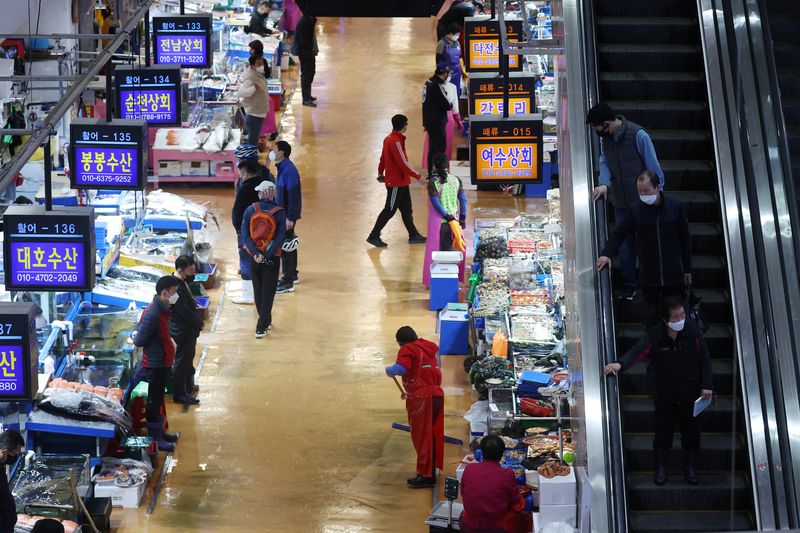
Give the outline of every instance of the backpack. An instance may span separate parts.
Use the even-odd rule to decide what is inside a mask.
[[[254,212],[251,218],[249,228],[251,238],[256,246],[257,250],[262,253],[266,251],[272,242],[277,232],[277,224],[274,215],[283,207],[277,206],[267,212],[262,211],[258,201],[253,204]]]

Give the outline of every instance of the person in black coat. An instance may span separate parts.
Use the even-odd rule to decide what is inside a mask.
[[[190,289],[189,284],[193,282],[196,271],[196,263],[194,257],[183,255],[177,258],[175,262],[175,276],[179,281],[177,302],[173,305],[169,320],[170,334],[176,344],[176,354],[172,369],[173,387],[173,399],[176,403],[180,403],[192,405],[200,403],[198,399],[192,396],[195,387],[194,380],[195,369],[193,365],[196,349],[197,339],[204,326],[204,322],[198,314],[198,307]]]
[[[249,256],[242,248],[243,240],[240,232],[244,213],[247,208],[259,200],[255,187],[264,181],[275,183],[275,178],[264,165],[259,164],[255,158],[244,158],[239,161],[238,166],[240,174],[240,180],[236,186],[236,195],[231,214],[231,220],[237,235],[237,239],[239,258],[239,272],[242,279],[242,291],[241,295],[233,299],[234,303],[241,305],[250,305],[254,304],[253,290]]]
[[[12,493],[10,489],[5,467],[0,468],[0,533],[13,533],[17,519],[17,514],[15,501]],[[0,464],[9,465],[14,465],[24,446],[24,440],[19,432],[13,429],[9,429],[0,433]]]
[[[441,40],[444,36],[448,27],[452,24],[456,24],[463,29],[465,18],[475,16],[476,12],[476,4],[470,0],[455,0],[448,10],[442,15],[437,24],[437,40]]]
[[[300,58],[302,105],[316,108],[316,98],[311,95],[311,86],[315,77],[316,67],[316,57],[319,52],[315,26],[317,19],[313,16],[307,16],[303,15],[299,20],[296,27],[294,39],[292,45],[292,53]]]
[[[713,394],[713,378],[709,353],[701,330],[697,323],[686,317],[683,301],[675,295],[665,298],[662,315],[662,323],[649,329],[636,345],[629,350],[617,361],[606,366],[603,371],[606,376],[627,370],[639,363],[649,359],[648,375],[654,387],[655,411],[654,415],[655,425],[654,445],[656,464],[654,482],[659,485],[666,484],[668,457],[676,424],[680,428],[684,459],[685,478],[689,484],[695,485],[699,483],[696,473],[696,456],[700,446],[700,422],[694,415],[694,403],[700,397],[709,401]]]
[[[248,25],[244,29],[245,33],[251,33],[263,36],[269,36],[280,32],[269,27],[266,24],[269,19],[269,15],[271,11],[271,7],[269,1],[261,1],[253,12]]]
[[[446,65],[439,65],[430,79],[426,80],[423,91],[422,104],[423,126],[428,133],[429,138],[428,163],[428,178],[432,173],[434,157],[438,154],[446,152],[446,128],[448,120],[448,111],[452,110],[452,105],[446,96],[442,86],[446,82],[450,73]]]
[[[624,241],[631,235],[635,235],[637,253],[639,260],[642,291],[645,303],[649,308],[645,315],[645,325],[649,327],[657,323],[660,304],[668,295],[683,295],[684,287],[692,285],[691,244],[687,215],[681,202],[665,195],[661,189],[658,176],[653,171],[645,171],[638,177],[637,186],[640,201],[630,206],[625,215],[615,228],[596,263],[597,270],[600,271],[611,264],[611,257],[617,254]]]

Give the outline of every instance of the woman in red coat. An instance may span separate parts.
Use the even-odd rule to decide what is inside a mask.
[[[408,414],[411,436],[417,455],[417,476],[408,480],[409,488],[420,488],[435,486],[435,470],[443,468],[444,428],[444,395],[441,387],[442,377],[437,358],[438,346],[432,342],[419,338],[414,330],[407,325],[397,330],[396,339],[400,347],[395,364],[386,368],[386,375],[391,376],[401,376],[406,393],[404,397]]]

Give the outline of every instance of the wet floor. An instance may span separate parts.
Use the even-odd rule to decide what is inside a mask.
[[[431,490],[408,490],[405,480],[414,474],[415,457],[408,434],[391,429],[392,422],[406,422],[404,405],[394,384],[382,370],[394,361],[396,328],[409,324],[422,336],[436,341],[434,314],[427,310],[427,293],[420,281],[424,245],[409,245],[399,214],[382,234],[389,247],[380,251],[363,242],[385,200],[385,189],[374,180],[383,137],[390,131],[390,116],[404,112],[411,120],[408,145],[411,162],[420,165],[422,144],[420,97],[422,84],[434,67],[432,21],[425,19],[342,19],[323,22],[314,93],[319,99],[318,109],[302,108],[298,90],[283,121],[281,137],[292,143],[303,186],[303,219],[298,223],[300,284],[295,293],[277,296],[272,332],[265,340],[254,339],[255,313],[253,306],[236,306],[230,299],[239,293],[234,235],[229,216],[234,191],[225,189],[172,188],[176,192],[214,207],[223,230],[210,229],[205,237],[214,243],[216,261],[227,265],[227,294],[214,332],[204,331],[197,349],[208,348],[199,383],[201,405],[186,413],[169,404],[170,426],[183,434],[154,513],[146,516],[147,499],[139,510],[114,510],[113,525],[122,532],[210,531],[339,532],[422,532],[432,502]],[[462,367],[463,357],[445,357],[446,433],[467,440],[468,428],[461,416],[473,401]],[[469,193],[472,206],[501,206],[512,211],[525,207],[524,199]],[[425,229],[427,209],[422,186],[412,186],[418,228]],[[452,474],[467,448],[447,444],[446,473]],[[212,313],[222,294],[221,289],[212,303]]]

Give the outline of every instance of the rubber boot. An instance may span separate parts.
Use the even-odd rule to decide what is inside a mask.
[[[696,461],[697,451],[688,451],[684,450],[684,465],[685,477],[687,484],[695,486],[699,484],[699,480],[697,476],[696,469]]]
[[[254,298],[253,285],[251,280],[242,280],[242,291],[240,296],[233,299],[233,303],[243,305],[250,305],[254,304]]]
[[[164,439],[163,432],[163,428],[162,423],[158,422],[154,423],[147,422],[147,427],[149,436],[157,442],[158,448],[161,451],[174,451],[174,444],[169,442]]]
[[[178,434],[168,433],[164,428],[164,418],[163,416],[158,420],[161,424],[163,440],[170,443],[176,443],[178,440]]]
[[[665,449],[655,449],[655,472],[653,480],[655,484],[660,486],[665,484],[667,481],[667,469],[669,450]]]

